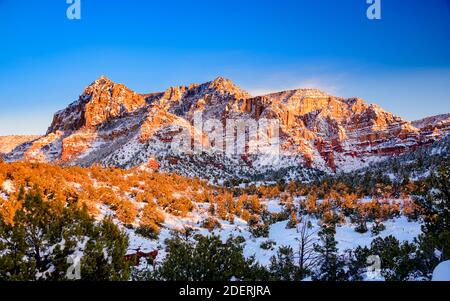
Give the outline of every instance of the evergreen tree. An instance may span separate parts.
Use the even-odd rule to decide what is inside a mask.
[[[128,236],[119,229],[113,222],[111,217],[106,217],[98,226],[94,227],[93,231],[86,244],[83,256],[81,260],[81,275],[83,280],[98,281],[121,281],[128,280],[130,276],[129,266],[124,259],[128,246]]]
[[[246,259],[243,254],[243,238],[229,238],[225,243],[217,236],[208,236],[196,235],[194,240],[186,240],[176,235],[166,241],[166,250],[168,254],[162,263],[153,272],[149,272],[145,279],[150,279],[176,281],[228,281],[233,279],[240,280],[263,280],[268,278],[267,270],[255,263],[254,258]]]
[[[336,231],[334,223],[329,225],[324,224],[321,231],[318,233],[322,244],[315,244],[314,249],[317,254],[317,258],[319,267],[317,271],[313,275],[313,280],[324,281],[342,281],[347,279],[347,277],[344,268],[345,262],[338,254],[337,243],[335,239],[335,235]]]
[[[306,274],[304,270],[300,269],[296,264],[294,256],[294,252],[292,248],[283,246],[279,248],[276,256],[271,256],[269,270],[271,274],[271,279],[279,281],[298,281],[303,279]]]
[[[370,251],[370,255],[378,255],[381,260],[381,275],[388,281],[405,281],[413,279],[416,279],[419,261],[415,255],[416,251],[416,245],[407,242],[401,243],[393,236],[389,236],[385,238],[377,238],[372,241]]]
[[[347,255],[349,259],[348,266],[348,270],[347,274],[348,274],[349,281],[360,281],[365,279],[364,275],[367,271],[368,265],[367,260],[372,254],[369,248],[359,246],[353,250],[347,250]]]
[[[430,189],[421,196],[417,198],[417,202],[422,210],[424,218],[424,224],[422,227],[422,233],[417,240],[420,246],[420,250],[419,255],[422,259],[421,270],[424,276],[429,278],[434,268],[441,262],[450,259],[450,166],[444,166],[439,170],[438,174],[432,176],[429,185]]]
[[[81,256],[80,279],[92,279],[86,271],[95,269],[108,271],[108,273],[101,274],[95,279],[127,279],[127,272],[128,268],[124,263],[123,259],[128,243],[127,237],[110,221],[104,221],[99,227],[88,214],[86,206],[81,210],[74,204],[61,205],[61,202],[44,201],[39,189],[35,188],[25,195],[22,208],[17,211],[14,218],[14,224],[6,223],[4,219],[0,217],[0,247],[2,251],[0,255],[0,280],[68,280],[68,272],[74,262],[69,260],[77,255]],[[92,249],[97,250],[105,260],[92,262]]]

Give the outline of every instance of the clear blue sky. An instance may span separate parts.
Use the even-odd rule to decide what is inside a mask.
[[[300,87],[317,87],[340,96],[359,96],[409,120],[450,111],[450,0],[382,0],[382,20],[372,22],[366,18],[367,0],[207,0],[186,1],[168,0],[81,0],[81,20],[71,21],[66,18],[66,0],[0,0],[0,135],[44,133],[51,120],[53,113],[78,98],[84,87],[102,74],[139,92],[159,91],[173,85],[207,81],[219,75],[228,77],[245,89],[255,94]]]

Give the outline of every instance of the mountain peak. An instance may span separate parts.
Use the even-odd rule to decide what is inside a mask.
[[[235,98],[250,98],[251,96],[250,94],[242,89],[238,86],[233,83],[230,79],[220,76],[218,76],[213,80],[204,84],[205,85],[206,85],[208,89],[218,91],[222,93],[228,93],[237,97]]]
[[[224,83],[228,84],[231,83],[232,85],[232,81],[230,79],[220,76],[216,77],[213,81],[212,79],[211,83],[220,85],[221,84],[226,84]]]
[[[288,159],[276,166],[291,164],[296,167],[301,164],[325,170],[347,170],[381,158],[405,153],[423,145],[428,145],[450,133],[450,115],[431,117],[411,124],[375,105],[371,105],[359,98],[342,98],[311,88],[283,91],[253,98],[228,79],[220,76],[208,82],[170,88],[164,92],[142,95],[135,92],[123,85],[114,83],[107,76],[101,76],[85,89],[78,100],[56,114],[46,136],[17,150],[12,156],[19,158],[43,160],[61,160],[65,162],[107,163],[113,166],[134,166],[165,149],[165,145],[178,133],[178,126],[192,126],[195,112],[200,111],[204,120],[218,119],[225,121],[229,118],[246,120],[278,119],[280,123],[280,152]],[[85,161],[74,161],[77,157]],[[259,168],[256,160],[253,166]],[[203,133],[207,140],[208,133]]]
[[[114,84],[114,82],[105,75],[101,75],[101,76],[91,83],[90,86],[108,85]]]
[[[107,77],[103,75],[88,86],[80,96],[78,101],[73,103],[63,110],[56,113],[49,129],[48,133],[58,131],[72,131],[77,130],[83,127],[94,127],[108,120],[134,111],[146,105],[145,97],[133,91],[122,84],[116,84]]]

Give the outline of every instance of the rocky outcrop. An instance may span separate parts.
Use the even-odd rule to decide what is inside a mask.
[[[411,123],[359,98],[344,98],[333,96],[316,89],[298,89],[254,97],[223,77],[219,77],[210,82],[170,88],[163,92],[144,94],[139,94],[120,84],[116,84],[105,77],[100,77],[84,90],[78,100],[56,114],[46,136],[24,144],[5,156],[7,160],[24,160],[86,165],[97,163],[109,166],[128,167],[152,164],[152,170],[168,168],[172,171],[185,171],[193,169],[192,164],[200,164],[201,170],[227,169],[236,170],[242,168],[257,170],[267,162],[272,169],[301,166],[318,168],[329,172],[359,168],[370,162],[411,151],[440,139],[450,132],[450,115],[440,115]],[[201,154],[189,152],[183,158],[172,147],[173,141],[183,133],[189,134],[184,141],[192,148],[193,137],[200,137],[201,144],[206,151],[211,147],[212,140],[208,133],[194,127],[194,112],[202,112],[203,120],[216,119],[225,125],[227,119],[241,118],[245,120],[279,119],[280,148],[281,160],[277,163],[271,159],[254,157],[251,153],[242,154],[232,161],[228,161],[212,155],[206,159]],[[226,138],[227,143],[235,138],[234,134]],[[248,140],[245,149],[249,149]],[[226,164],[236,164],[231,167]]]
[[[184,118],[192,122],[194,116],[194,112],[199,111],[203,113],[203,118],[208,119],[208,118],[223,119],[227,110],[229,103],[239,100],[250,98],[252,96],[232,83],[231,81],[222,77],[219,77],[212,81],[202,84],[193,84],[188,86],[172,87],[168,89],[158,101],[159,106],[171,113]]]
[[[48,134],[59,130],[66,132],[75,131],[85,127],[94,127],[114,118],[120,117],[135,111],[140,108],[144,107],[146,103],[144,96],[132,91],[123,85],[114,83],[106,77],[102,76],[85,89],[80,96],[78,101],[74,102],[65,109],[56,113],[52,123],[47,132]]]
[[[93,131],[85,131],[76,133],[65,138],[62,141],[61,158],[62,162],[69,162],[75,159],[89,151],[92,146],[92,144],[95,140],[97,134]]]
[[[429,139],[433,141],[438,137],[449,134],[450,132],[450,114],[444,114],[440,115],[429,117],[419,120],[412,122],[412,125],[421,130],[422,135]]]
[[[246,114],[251,118],[275,118],[280,121],[283,138],[282,143],[283,149],[294,154],[300,152],[303,156],[306,164],[313,166],[319,155],[330,170],[337,170],[347,159],[361,158],[373,156],[385,156],[403,153],[412,150],[425,143],[422,132],[410,123],[382,109],[376,105],[368,104],[360,98],[354,98],[346,99],[333,96],[315,89],[298,89],[252,98],[237,101],[229,106],[234,115]],[[336,162],[337,157],[341,158],[341,162]]]

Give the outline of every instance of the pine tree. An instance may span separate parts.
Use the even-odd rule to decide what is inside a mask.
[[[294,254],[292,247],[286,247],[284,246],[279,248],[276,256],[272,256],[270,260],[270,264],[269,269],[271,276],[273,280],[282,281],[298,281],[303,279],[305,275],[304,271],[299,268],[296,264]]]
[[[315,236],[316,232],[312,230],[312,225],[309,219],[303,216],[297,229],[299,235],[297,239],[299,244],[298,257],[298,265],[301,271],[305,273],[310,273],[311,269],[316,265],[317,259],[316,254],[314,250],[314,246]]]
[[[329,225],[325,224],[324,225],[319,233],[321,244],[315,244],[314,249],[317,254],[318,263],[319,267],[317,271],[313,274],[313,280],[324,281],[342,281],[348,279],[344,269],[345,261],[339,256],[337,247],[337,243],[335,239],[335,235],[336,231],[334,223]]]
[[[440,262],[450,259],[450,166],[444,166],[439,171],[437,175],[433,175],[430,182],[430,189],[423,195],[417,199],[417,203],[421,208],[424,218],[424,224],[422,227],[422,234],[417,238],[420,245],[420,255],[422,259],[422,265],[421,270],[425,277],[430,277],[433,270]]]
[[[93,279],[92,274],[98,280],[128,280],[128,268],[123,259],[128,245],[128,238],[118,227],[109,220],[105,220],[99,226],[89,215],[85,206],[80,210],[75,203],[70,203],[62,207],[57,206],[60,202],[44,201],[41,193],[38,188],[34,188],[24,196],[23,207],[16,211],[13,224],[6,223],[4,219],[0,218],[0,249],[4,251],[0,252],[0,280],[67,280],[69,269],[71,265],[69,258],[81,253],[81,280]],[[104,271],[103,273],[97,273],[89,274],[89,270]],[[91,250],[98,250],[95,254]],[[103,260],[99,260],[102,256]]]
[[[174,281],[228,281],[232,279],[243,280],[263,280],[268,278],[267,271],[262,267],[255,263],[254,258],[246,259],[243,254],[243,238],[229,238],[225,243],[217,236],[209,236],[195,235],[195,241],[183,239],[177,235],[166,241],[166,250],[168,254],[162,263],[158,266],[154,272],[150,272],[147,278],[150,279]]]
[[[128,200],[124,200],[122,201],[121,201],[116,212],[116,214],[118,218],[123,224],[128,225],[132,224],[135,220],[138,213],[138,212],[132,202]]]
[[[128,264],[125,262],[124,257],[128,247],[128,236],[119,229],[113,222],[111,217],[107,217],[101,222],[99,226],[94,228],[90,237],[86,244],[81,261],[81,275],[83,280],[92,281],[121,281],[128,280],[130,276],[130,270]]]
[[[417,279],[416,275],[420,262],[416,255],[416,245],[411,243],[406,242],[400,243],[394,236],[389,236],[385,238],[377,238],[372,241],[371,245],[370,254],[379,256],[381,260],[381,275],[388,281],[407,281],[413,279]]]

